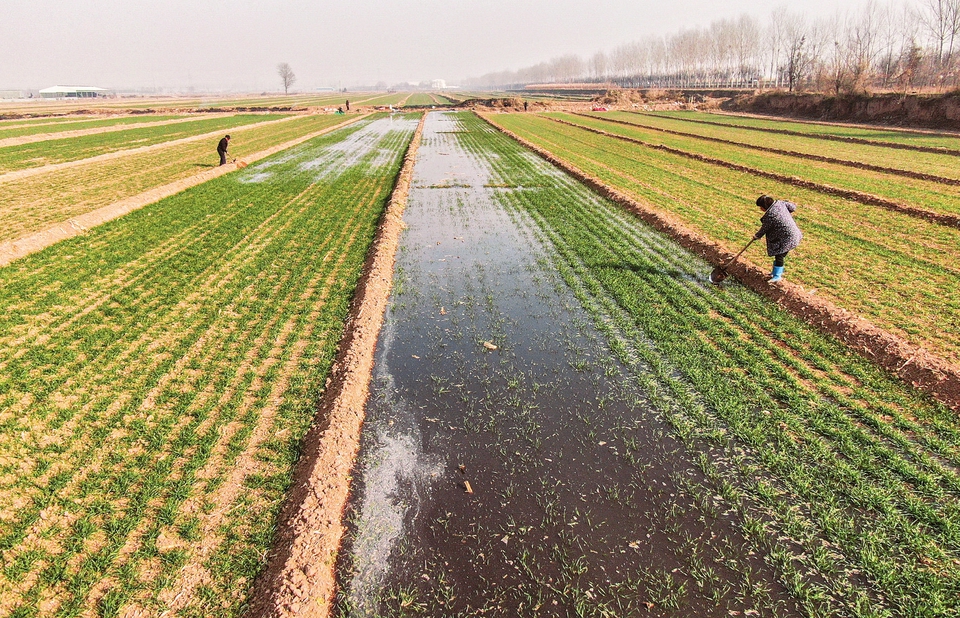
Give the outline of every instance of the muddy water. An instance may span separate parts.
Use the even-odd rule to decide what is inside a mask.
[[[350,533],[339,563],[339,616],[602,616],[667,615],[675,616],[792,615],[795,610],[769,568],[754,556],[741,535],[735,515],[718,511],[700,472],[623,371],[589,317],[544,257],[551,249],[537,240],[531,220],[503,209],[496,197],[506,191],[536,191],[536,184],[549,183],[557,172],[538,161],[542,174],[527,187],[503,187],[489,168],[495,153],[467,152],[458,137],[464,129],[453,114],[431,113],[427,119],[406,213],[393,296],[379,344],[361,452],[348,518]]]

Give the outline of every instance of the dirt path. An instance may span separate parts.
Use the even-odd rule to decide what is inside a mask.
[[[655,144],[552,117],[545,117],[555,122],[607,137],[661,151],[737,171],[830,195],[836,196],[863,204],[881,207],[888,210],[950,227],[960,227],[960,216],[935,212],[926,209],[915,207],[874,195],[854,190],[843,189],[806,180],[796,177],[763,170],[675,148],[661,144]]]
[[[52,133],[44,133],[0,139],[0,148],[21,145],[43,141],[69,138],[134,129],[144,128],[189,122],[202,119],[235,116],[235,112],[226,114],[211,114],[202,118],[197,116],[184,118],[128,124],[120,124],[112,126],[63,131]]]
[[[823,140],[868,145],[895,149],[955,156],[960,156],[960,150],[942,147],[922,146],[852,137],[813,133],[783,129],[742,125],[737,125],[737,128],[759,132],[804,137]],[[730,128],[730,124],[726,123],[688,118],[675,118],[681,121]],[[781,118],[764,117],[764,120],[793,121],[793,119],[786,120]],[[628,112],[640,115],[651,115],[646,112]],[[809,122],[807,124],[822,124]],[[867,127],[874,129],[878,127]]]
[[[767,272],[745,262],[738,262],[727,269],[744,284],[763,296],[779,304],[800,318],[830,334],[915,387],[928,393],[954,410],[960,410],[960,368],[919,347],[878,327],[869,321],[792,283],[769,284]],[[613,188],[512,132],[501,127],[488,117],[480,115],[489,124],[608,198],[633,212],[657,229],[669,235],[686,248],[702,256],[715,265],[733,258],[733,253],[718,243],[690,229],[679,219],[656,210]]]
[[[316,414],[316,420],[303,442],[303,454],[295,472],[293,485],[277,526],[277,537],[265,571],[254,585],[248,616],[327,616],[335,585],[334,571],[336,556],[345,530],[341,518],[348,497],[349,481],[357,452],[375,349],[392,283],[394,258],[403,226],[402,216],[410,186],[415,159],[423,131],[425,116],[421,120],[404,158],[404,163],[369,256],[338,355]]]
[[[768,147],[715,137],[679,131],[637,123],[633,123],[610,118],[603,118],[580,112],[576,112],[572,114],[582,117],[631,127],[635,127],[677,136],[686,137],[781,155],[873,171],[954,186],[960,186],[960,179],[940,176],[914,171],[875,165],[849,160],[783,149]]]
[[[73,218],[49,228],[12,241],[0,243],[0,267],[8,265],[15,260],[43,249],[60,241],[83,233],[91,228],[124,215],[187,189],[236,170],[237,166],[232,164],[203,171],[196,174],[125,199]],[[365,118],[369,114],[362,114],[331,127],[305,135],[262,151],[243,157],[246,163],[254,162]]]
[[[219,130],[142,147],[117,151],[83,159],[10,172],[0,175],[0,184],[59,170],[109,160],[146,153],[172,146],[216,137],[224,134],[224,129]],[[258,128],[279,123],[288,122],[300,116],[294,115],[284,118],[246,125],[241,128]]]
[[[937,136],[955,136],[960,138],[960,131],[925,129],[921,127],[910,128],[893,126],[885,124],[872,124],[844,122],[836,122],[821,120],[815,120],[785,116],[768,115],[755,113],[741,112],[732,112],[717,109],[713,109],[706,113],[722,116],[751,118],[776,122],[788,122],[820,126],[828,126],[846,128],[857,128],[871,130],[882,130],[907,134],[919,134]]]

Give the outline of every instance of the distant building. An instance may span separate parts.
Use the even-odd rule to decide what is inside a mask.
[[[431,81],[431,88],[434,89],[441,90],[447,88],[445,80],[441,79],[435,79]]]
[[[20,90],[0,90],[0,99],[17,99],[24,98],[24,93]]]
[[[58,86],[42,89],[38,92],[42,98],[51,98],[55,99],[72,98],[95,98],[99,96],[103,96],[108,90],[96,87],[74,86]]]

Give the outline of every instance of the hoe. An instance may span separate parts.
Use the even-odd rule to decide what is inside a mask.
[[[726,268],[738,259],[753,243],[756,239],[751,239],[743,249],[727,262],[717,266],[713,270],[708,277],[711,283],[718,284],[725,280],[729,276]]]

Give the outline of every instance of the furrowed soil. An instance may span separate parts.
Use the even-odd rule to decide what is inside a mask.
[[[134,615],[229,616],[243,612],[250,585],[262,567],[273,535],[276,515],[335,354],[361,268],[417,118],[398,116],[348,126],[101,226],[82,237],[64,241],[0,271],[0,581],[0,616]]]
[[[408,204],[391,302],[378,348],[353,500],[346,515],[351,531],[340,556],[336,616],[507,616],[952,615],[958,607],[960,507],[960,429],[953,414],[739,285],[711,286],[705,279],[712,267],[470,115],[432,114],[428,117]]]

